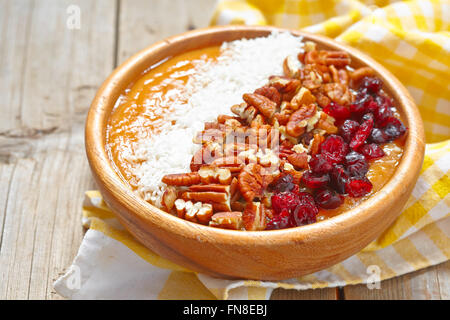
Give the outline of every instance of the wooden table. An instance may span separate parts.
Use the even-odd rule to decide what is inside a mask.
[[[135,52],[165,37],[207,25],[214,4],[214,0],[58,0],[1,0],[0,5],[0,111],[0,299],[62,299],[54,292],[53,282],[71,263],[80,245],[84,232],[81,225],[81,206],[84,190],[95,188],[84,152],[83,129],[87,111],[98,87],[112,70]],[[431,268],[382,282],[380,290],[368,290],[365,285],[351,286],[340,289],[320,289],[304,291],[275,290],[272,299],[450,299],[450,261]],[[80,11],[79,27],[75,15]]]

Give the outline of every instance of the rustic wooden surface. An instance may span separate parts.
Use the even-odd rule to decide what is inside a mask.
[[[164,37],[207,25],[214,0],[95,0],[5,0],[0,3],[0,105],[0,299],[62,299],[54,292],[53,282],[70,264],[76,253],[83,237],[80,209],[84,191],[95,187],[85,158],[83,134],[85,116],[96,90],[111,71],[133,53]],[[450,299],[450,261],[443,264],[400,277],[382,282],[380,290],[369,290],[365,285],[351,286],[340,289],[321,289],[302,291],[276,289],[272,295],[272,299]],[[66,27],[67,9],[71,5],[77,5],[81,11],[81,28],[72,30]]]

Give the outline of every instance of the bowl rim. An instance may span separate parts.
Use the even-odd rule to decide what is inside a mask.
[[[326,37],[298,30],[268,26],[237,26],[219,26],[197,29],[170,37],[156,43],[136,53],[115,69],[99,88],[88,112],[85,129],[85,145],[87,157],[93,174],[98,184],[117,202],[142,221],[165,231],[175,233],[182,237],[189,238],[216,244],[243,244],[257,246],[267,241],[283,245],[287,245],[300,239],[312,239],[323,238],[325,229],[334,234],[348,231],[367,220],[374,218],[379,210],[370,210],[375,205],[382,210],[388,208],[416,179],[422,165],[424,152],[424,133],[423,124],[418,110],[406,88],[387,70],[372,58],[356,49]],[[247,231],[222,229],[194,223],[174,216],[146,202],[130,188],[114,169],[114,165],[108,156],[105,147],[105,118],[109,116],[108,107],[112,101],[115,105],[117,99],[111,99],[112,93],[127,73],[157,50],[173,44],[203,36],[212,36],[222,32],[256,32],[256,31],[269,33],[273,31],[289,32],[294,35],[306,37],[311,40],[330,45],[336,49],[347,51],[354,58],[373,68],[386,85],[393,89],[391,93],[408,128],[408,135],[405,142],[403,156],[392,177],[380,190],[357,206],[336,216],[309,225],[279,230]]]

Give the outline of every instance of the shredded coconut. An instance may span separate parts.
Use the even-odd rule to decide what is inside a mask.
[[[123,155],[129,160],[135,163],[134,173],[138,186],[137,192],[145,199],[159,206],[161,197],[166,185],[160,181],[165,174],[186,172],[190,171],[189,164],[198,146],[191,142],[197,131],[203,130],[204,122],[215,120],[219,114],[231,114],[230,107],[235,104],[242,102],[242,94],[251,92],[267,83],[269,75],[283,75],[283,61],[287,55],[296,55],[303,50],[302,39],[287,33],[274,32],[270,36],[251,39],[245,39],[222,43],[220,56],[215,60],[196,62],[195,71],[188,81],[186,87],[187,102],[174,103],[170,114],[158,135],[153,136],[149,139],[143,139],[134,146],[134,154]]]

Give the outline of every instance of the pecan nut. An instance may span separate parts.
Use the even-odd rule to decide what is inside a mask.
[[[201,179],[200,180],[200,175],[196,172],[190,172],[192,173],[171,174],[166,175],[162,178],[162,182],[168,185],[179,186],[188,186],[200,183]]]
[[[255,90],[254,93],[257,94],[267,97],[267,98],[276,103],[276,106],[279,106],[281,102],[281,95],[277,89],[275,87],[265,85],[267,86],[264,86]]]
[[[225,168],[221,168],[213,166],[203,166],[198,170],[198,174],[200,177],[200,181],[205,184],[218,183],[226,185],[231,183],[232,176],[230,170]]]
[[[194,203],[190,201],[186,201],[182,199],[177,199],[175,202],[175,206],[177,213],[178,217],[185,219],[189,221],[203,224],[207,225],[209,222],[213,214],[213,208],[211,204],[204,203],[198,202]]]
[[[302,152],[304,153],[293,153],[287,156],[287,161],[292,164],[295,168],[300,169],[307,169],[308,167],[308,156],[306,152]]]
[[[325,140],[324,136],[323,136],[319,134],[314,134],[314,136],[312,140],[310,141],[309,150],[311,155],[316,155],[319,151],[321,143]]]
[[[289,93],[295,93],[300,86],[301,84],[300,80],[285,77],[275,76],[271,76],[269,79],[269,84],[277,89],[280,93],[284,94]]]
[[[339,83],[328,83],[323,85],[323,90],[325,93],[332,101],[342,105],[346,105],[352,102],[353,98],[353,96],[349,89],[347,85]]]
[[[290,78],[298,78],[300,75],[300,70],[302,66],[301,62],[299,60],[296,56],[290,55],[285,58],[285,59],[283,63],[283,70],[285,75]]]
[[[322,63],[329,66],[329,65],[333,65],[338,68],[343,68],[350,64],[352,62],[348,53],[344,51],[322,51],[321,50],[319,59],[320,59]]]
[[[293,113],[290,117],[288,122],[286,126],[286,131],[290,136],[294,137],[298,137],[305,132],[305,127],[309,124],[306,120],[312,117],[316,114],[316,107],[314,103],[309,105],[304,105],[298,110]]]
[[[250,231],[255,231],[264,230],[266,226],[266,221],[265,206],[259,202],[249,202],[245,207],[244,211],[242,215],[243,223],[245,230]]]
[[[238,116],[248,124],[250,124],[254,119],[258,113],[258,110],[254,107],[245,103],[240,103],[242,104],[238,104],[231,106],[231,111]]]
[[[240,230],[242,227],[242,213],[240,212],[233,211],[231,212],[218,212],[214,214],[211,218],[211,221],[209,222],[209,226],[221,228],[225,229]]]
[[[242,195],[247,202],[251,202],[257,197],[263,196],[264,192],[267,187],[272,181],[273,177],[265,168],[260,165],[255,163],[247,164],[240,173],[238,177],[239,188]]]
[[[273,101],[266,97],[262,95],[253,93],[254,94],[244,94],[243,97],[244,101],[248,104],[253,106],[263,115],[268,119],[272,118],[277,106],[277,104]]]
[[[176,188],[172,186],[168,186],[162,196],[161,201],[162,205],[170,212],[174,206],[174,204],[177,198],[177,192]]]
[[[231,211],[230,196],[230,186],[221,185],[213,184],[207,185],[199,185],[191,186],[188,191],[184,192],[181,196],[183,200],[189,200],[198,201],[204,203],[210,203],[213,207],[214,211]]]
[[[293,109],[296,110],[303,105],[309,105],[315,102],[316,100],[315,96],[313,95],[312,95],[311,91],[304,87],[302,87],[299,91],[292,99],[290,103]]]
[[[316,125],[316,128],[319,129],[323,130],[327,133],[330,134],[334,134],[338,132],[338,128],[334,125],[334,118],[330,116],[324,112],[321,112],[319,120]]]

